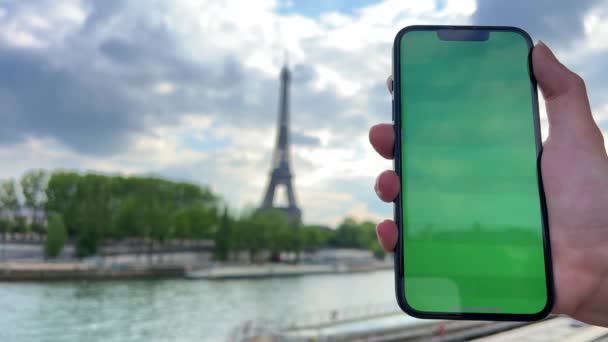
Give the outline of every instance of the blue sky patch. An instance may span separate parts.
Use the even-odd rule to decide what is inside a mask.
[[[296,0],[281,0],[278,9],[278,13],[283,14],[298,14],[309,17],[319,17],[321,14],[329,12],[338,12],[349,15],[355,14],[356,10],[379,2],[378,0],[334,0],[318,1]]]
[[[209,152],[218,151],[230,146],[231,141],[227,138],[206,138],[202,140],[195,136],[187,134],[180,137],[180,141],[181,145],[184,149],[197,151],[202,152]]]

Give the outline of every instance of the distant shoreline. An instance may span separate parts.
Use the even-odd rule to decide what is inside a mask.
[[[381,262],[376,263],[355,265],[341,264],[271,264],[215,267],[187,272],[186,277],[190,279],[219,280],[254,279],[284,277],[325,274],[339,274],[363,272],[392,269],[392,264]]]
[[[337,274],[363,272],[392,269],[392,265],[385,263],[380,263],[364,265],[295,264],[230,265],[226,266],[215,266],[192,270],[182,265],[155,265],[131,267],[100,267],[92,264],[81,262],[7,262],[0,264],[0,282],[37,282],[56,281],[89,280],[99,281],[108,280],[168,279],[219,280],[254,279],[277,277],[289,277],[322,274]]]
[[[101,267],[79,262],[46,263],[42,262],[38,263],[14,263],[8,263],[0,264],[0,282],[38,281],[42,282],[49,281],[90,280],[113,280],[148,279],[183,278],[185,274],[184,266],[168,266],[134,267],[115,268]]]

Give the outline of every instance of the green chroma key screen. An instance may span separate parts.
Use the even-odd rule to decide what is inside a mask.
[[[485,41],[454,41],[439,39],[436,31],[411,31],[402,36],[400,43],[402,204],[404,289],[406,302],[414,309],[425,312],[458,313],[534,314],[542,310],[547,302],[547,294],[540,195],[537,176],[537,155],[535,137],[533,101],[528,62],[529,46],[524,37],[516,32],[493,31]]]

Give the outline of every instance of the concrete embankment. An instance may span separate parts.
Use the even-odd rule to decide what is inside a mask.
[[[162,266],[140,267],[106,268],[77,262],[53,263],[42,263],[10,263],[0,264],[0,281],[46,281],[69,280],[102,280],[125,279],[160,278],[176,278],[183,277],[185,273],[183,266]]]
[[[299,276],[306,275],[325,274],[348,273],[373,271],[387,269],[392,269],[392,264],[382,262],[382,263],[355,265],[335,264],[331,265],[321,264],[269,264],[238,266],[238,265],[215,267],[210,267],[205,269],[190,271],[186,273],[186,277],[193,279],[224,280],[231,279],[248,279],[257,278],[280,277]]]
[[[273,277],[283,277],[322,274],[330,274],[363,272],[387,269],[391,269],[392,265],[385,263],[358,265],[346,265],[338,264],[334,265],[318,264],[273,264],[251,265],[217,265],[194,270],[182,264],[148,264],[144,263],[132,264],[103,264],[99,265],[94,263],[73,261],[59,262],[33,262],[10,262],[0,263],[0,281],[41,281],[64,280],[102,280],[125,279],[170,278],[182,278],[216,280],[239,279],[249,279]]]

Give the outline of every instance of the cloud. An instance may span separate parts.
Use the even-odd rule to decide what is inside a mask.
[[[120,90],[102,78],[92,82],[79,78],[72,70],[58,69],[38,54],[28,50],[13,50],[4,48],[0,54],[0,98],[2,102],[0,117],[3,123],[0,129],[0,140],[6,143],[21,141],[29,136],[51,137],[82,152],[101,153],[110,152],[129,143],[129,132],[138,131],[144,124],[134,119],[134,104]]]
[[[188,8],[140,7],[131,3],[95,1],[81,6],[89,12],[86,18],[64,41],[44,42],[46,48],[41,51],[6,44],[1,46],[4,77],[1,98],[7,102],[2,114],[5,124],[2,137],[5,141],[17,141],[31,135],[50,137],[81,153],[106,155],[130,148],[136,136],[150,132],[154,126],[175,123],[186,113],[197,112],[249,130],[273,125],[277,107],[278,85],[276,74],[245,66],[248,55],[255,55],[255,48],[243,49],[243,56],[239,55],[238,39],[229,49],[214,45],[215,36],[225,35],[226,28],[236,24],[234,19],[215,19],[219,28],[201,30],[196,15],[214,5],[194,9],[194,15],[183,20],[184,30],[176,28],[177,15]],[[315,66],[297,62],[293,68],[292,101],[296,123],[307,129],[315,127],[320,118],[331,114],[335,120],[325,122],[324,126],[335,125],[349,103],[332,87],[318,88],[311,82],[317,78]],[[204,37],[203,56],[193,55],[192,38],[184,33],[186,29]],[[30,33],[25,19],[12,21],[21,31]],[[166,10],[166,20],[158,20],[161,10]],[[13,11],[22,12],[26,10],[15,5]],[[240,32],[234,32],[232,40],[239,37]],[[213,50],[218,56],[206,52]],[[248,27],[238,28],[244,32]]]
[[[584,15],[603,1],[597,0],[583,0],[577,1],[561,0],[557,1],[553,0],[530,1],[520,0],[511,1],[489,0],[478,0],[477,9],[473,17],[473,23],[480,25],[505,25],[521,27],[533,35],[533,39],[541,39],[557,45],[569,46],[574,40],[578,39],[584,35]]]
[[[307,146],[315,147],[320,145],[321,141],[319,137],[317,137],[299,132],[296,131],[291,134],[291,140],[293,144]]]
[[[208,184],[235,207],[259,203],[267,180],[275,141],[279,90],[278,73],[286,56],[292,72],[291,90],[292,159],[297,195],[307,220],[333,223],[348,213],[375,218],[389,214],[391,207],[378,202],[371,188],[375,174],[392,165],[375,154],[367,141],[367,128],[373,123],[390,121],[390,98],[384,84],[391,67],[391,43],[398,28],[413,24],[438,23],[466,24],[492,19],[493,11],[507,11],[503,4],[459,0],[418,2],[388,0],[354,5],[344,1],[340,6],[311,12],[294,3],[289,9],[273,0],[196,1],[42,0],[33,2],[9,1],[0,5],[0,164],[9,166],[0,169],[0,176],[14,176],[32,167],[92,169],[108,172],[151,173]],[[602,22],[604,14],[597,11],[598,3],[584,2],[580,9],[564,3],[543,13],[541,5],[531,5],[535,14],[523,14],[521,24],[533,31],[575,44],[577,36],[585,36],[580,53],[591,50],[587,27],[593,14]],[[571,34],[551,25],[561,17],[574,28]],[[602,25],[595,23],[595,32],[601,32]],[[576,14],[568,20],[566,10]],[[506,17],[517,23],[515,14]],[[605,84],[598,75],[598,87]]]

